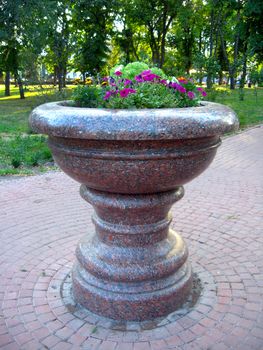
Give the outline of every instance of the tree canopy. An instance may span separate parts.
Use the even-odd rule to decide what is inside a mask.
[[[23,94],[22,84],[25,79],[37,80],[41,67],[48,71],[54,82],[58,84],[60,91],[65,86],[67,73],[71,71],[80,72],[84,79],[88,76],[107,75],[112,67],[117,64],[125,64],[135,61],[143,61],[153,66],[161,67],[170,74],[179,75],[191,74],[201,82],[204,78],[210,88],[216,80],[221,84],[225,78],[234,89],[238,80],[241,87],[249,77],[262,70],[263,52],[263,28],[262,24],[263,4],[262,0],[183,0],[92,0],[88,2],[84,0],[47,0],[43,2],[36,0],[0,0],[0,71],[5,73],[6,94],[9,94],[10,75],[14,78],[19,86],[22,98]]]

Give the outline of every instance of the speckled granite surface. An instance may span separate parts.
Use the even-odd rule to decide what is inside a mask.
[[[73,270],[73,290],[76,301],[80,304],[97,313],[114,319],[135,320],[150,319],[164,315],[174,310],[184,302],[190,291],[192,283],[191,268],[187,259],[188,253],[186,245],[180,236],[169,228],[171,219],[168,213],[173,203],[179,200],[183,195],[182,185],[190,181],[204,171],[212,161],[220,144],[220,135],[235,129],[238,125],[235,114],[228,107],[208,102],[203,106],[195,108],[148,110],[106,110],[68,107],[57,103],[51,103],[39,107],[31,113],[31,125],[36,131],[49,134],[49,144],[56,161],[63,171],[81,183],[81,196],[94,206],[95,212],[93,219],[95,227],[93,236],[80,242],[76,251],[77,261]]]

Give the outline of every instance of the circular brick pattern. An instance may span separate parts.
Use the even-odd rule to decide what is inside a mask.
[[[262,313],[263,289],[262,182],[262,128],[255,128],[225,140],[214,163],[208,171],[186,187],[186,196],[173,207],[173,226],[187,241],[194,271],[200,279],[203,287],[201,295],[196,304],[189,310],[180,310],[155,322],[121,324],[98,316],[75,306],[71,298],[69,273],[74,262],[74,253],[77,242],[83,235],[92,233],[93,228],[90,218],[92,210],[78,195],[78,185],[61,173],[51,173],[34,177],[0,182],[1,198],[0,221],[0,276],[0,345],[1,349],[51,349],[124,350],[209,349],[216,350],[233,349],[244,350],[263,349],[263,318]]]
[[[72,281],[70,269],[63,281],[57,280],[51,282],[50,287],[56,289],[60,289],[60,296],[64,304],[68,310],[70,312],[79,319],[87,322],[94,326],[106,329],[119,330],[124,332],[132,330],[133,331],[140,332],[147,330],[163,327],[172,322],[191,312],[192,309],[197,307],[196,303],[203,304],[203,300],[207,304],[206,297],[209,293],[210,299],[212,305],[216,298],[216,286],[207,272],[200,273],[203,279],[202,283],[197,274],[193,273],[193,283],[194,287],[188,299],[182,307],[164,317],[155,318],[154,320],[143,321],[139,322],[118,321],[97,315],[83,308],[75,302],[72,293]],[[202,284],[206,284],[206,288],[202,289]],[[214,291],[214,297],[211,296],[211,291]]]

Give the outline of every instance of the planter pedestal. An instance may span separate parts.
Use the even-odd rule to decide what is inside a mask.
[[[171,206],[183,196],[183,185],[202,173],[211,163],[221,142],[219,136],[238,127],[238,121],[233,111],[229,107],[207,102],[198,107],[177,109],[113,110],[71,107],[62,102],[46,104],[38,107],[31,114],[30,120],[32,129],[49,136],[49,144],[55,161],[64,172],[82,184],[81,189],[81,196],[95,208],[93,220],[96,229],[79,243],[76,252],[77,261],[73,270],[73,292],[76,302],[98,314],[120,320],[133,320],[140,321],[166,315],[182,305],[189,295],[192,285],[192,277],[187,248],[181,237],[169,228],[171,217],[169,213]]]
[[[188,252],[185,243],[179,235],[169,228],[171,217],[168,213],[173,203],[183,197],[183,187],[179,186],[176,190],[160,193],[135,195],[113,194],[89,189],[82,184],[80,193],[84,199],[94,206],[95,212],[93,219],[96,233],[90,238],[84,239],[79,243],[76,253],[77,261],[73,271],[73,291],[76,301],[83,306],[94,312],[114,319],[135,320],[151,319],[156,317],[165,315],[173,311],[185,301],[191,289],[192,281],[191,268],[187,260]]]

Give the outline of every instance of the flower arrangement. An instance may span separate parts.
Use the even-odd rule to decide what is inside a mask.
[[[183,77],[176,78],[166,76],[164,72],[158,68],[149,68],[145,63],[139,62],[135,62],[127,65],[114,67],[110,72],[110,76],[104,79],[99,87],[94,86],[78,87],[73,93],[73,99],[77,106],[86,107],[95,107],[118,109],[123,109],[162,108],[189,107],[200,105],[200,100],[206,96],[206,92],[200,87],[196,87],[193,80]]]

